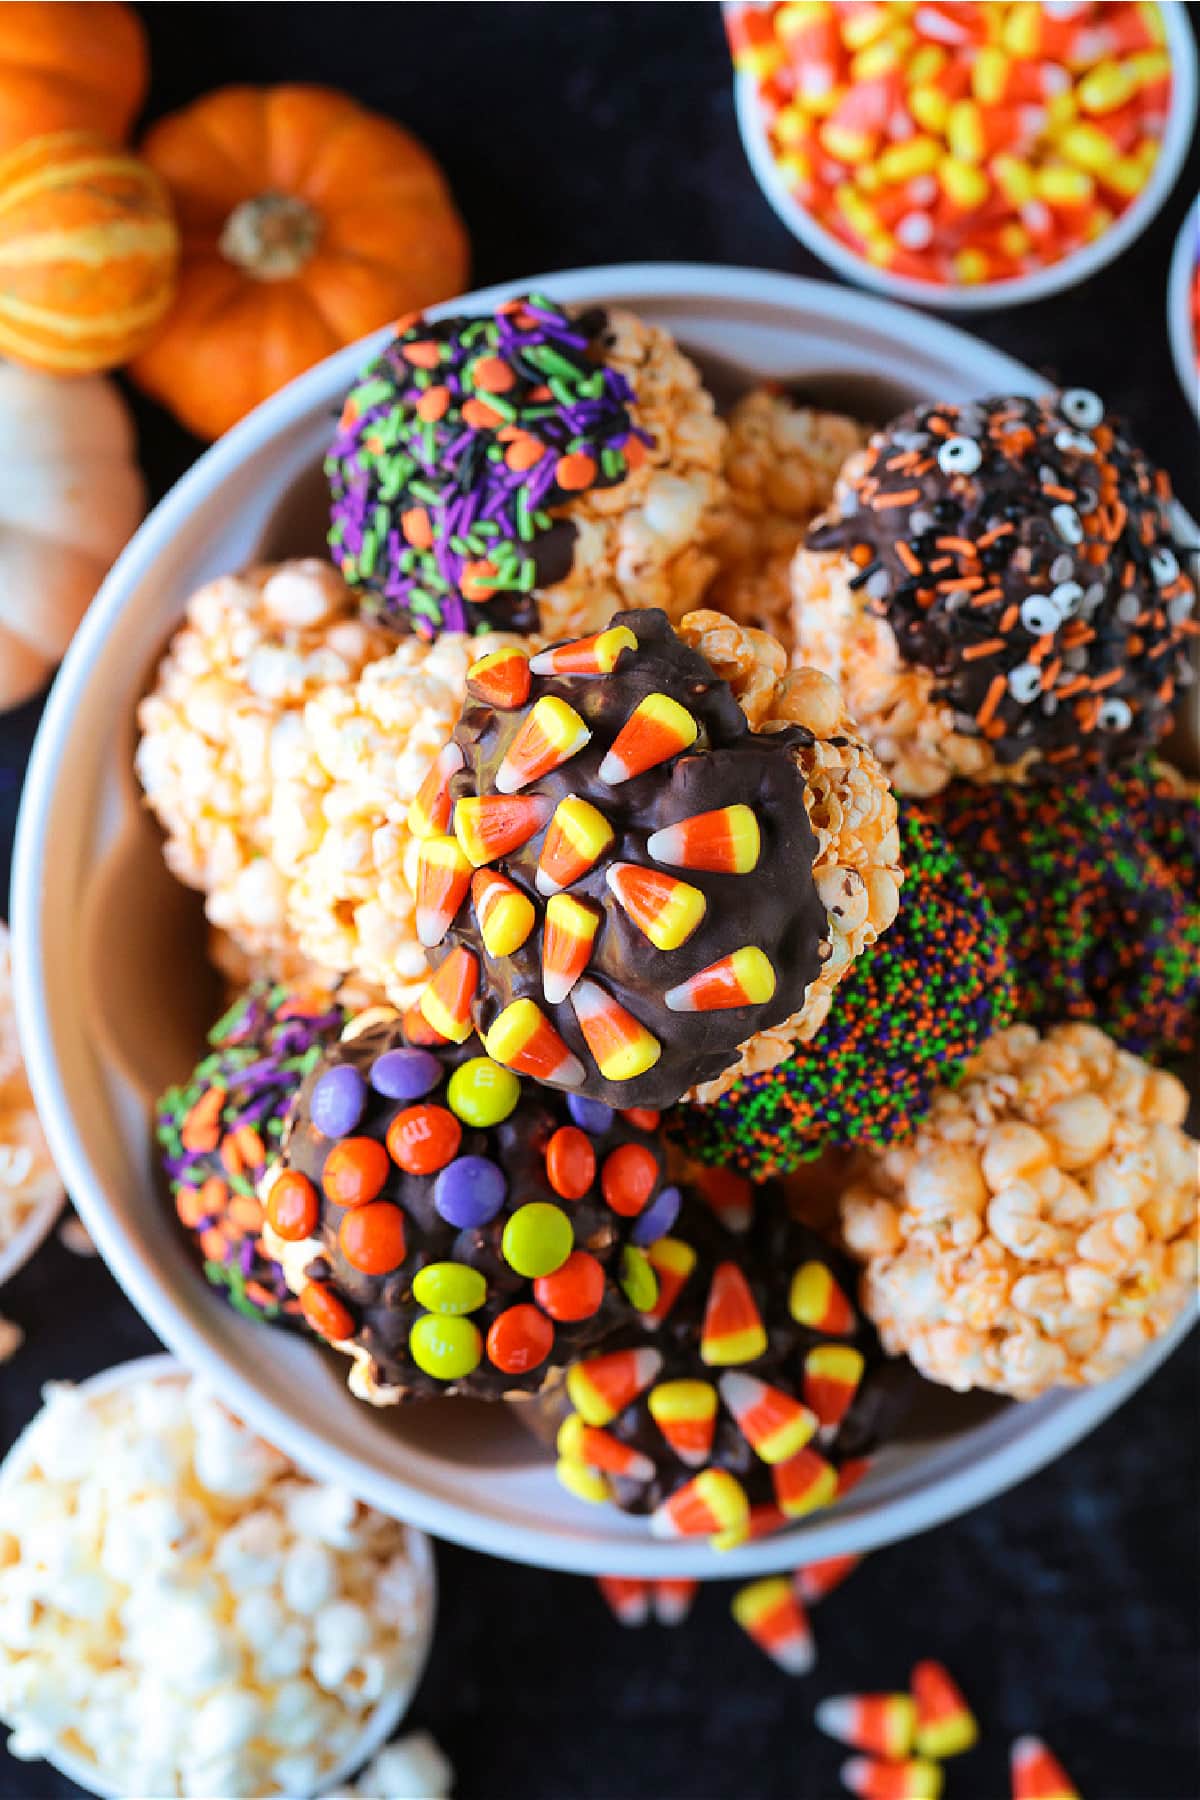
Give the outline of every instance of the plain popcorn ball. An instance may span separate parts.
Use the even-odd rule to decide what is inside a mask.
[[[97,1780],[133,1795],[298,1796],[313,1792],[351,1755],[378,1700],[409,1684],[419,1663],[432,1605],[431,1583],[402,1526],[307,1478],[234,1419],[203,1389],[182,1377],[146,1378],[94,1398],[63,1384],[50,1386],[19,1463],[0,1486],[0,1717],[11,1727],[10,1753],[29,1760],[60,1751],[93,1764]]]

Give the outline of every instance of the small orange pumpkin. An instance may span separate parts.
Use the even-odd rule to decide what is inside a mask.
[[[117,141],[123,140],[144,99],[148,77],[148,57],[144,27],[130,7],[109,0],[5,0],[0,6],[0,155],[31,137],[67,129],[91,129]]]
[[[127,361],[148,341],[173,299],[179,239],[160,177],[131,153],[113,147],[93,132],[65,132],[34,139],[0,159],[0,355],[58,374],[97,372]]]
[[[438,165],[412,134],[334,91],[316,86],[286,85],[262,89],[240,86],[219,90],[154,125],[141,149],[171,190],[184,239],[180,295],[165,328],[130,371],[136,379],[201,437],[215,438],[278,388],[335,350],[402,314],[461,292],[468,267],[467,238]]]

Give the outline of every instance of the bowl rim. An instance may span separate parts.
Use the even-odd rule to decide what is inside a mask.
[[[26,1066],[55,1160],[100,1252],[137,1310],[187,1367],[206,1376],[250,1427],[321,1479],[347,1486],[347,1471],[336,1449],[309,1423],[282,1412],[250,1382],[233,1352],[215,1347],[175,1301],[145,1244],[108,1206],[104,1177],[91,1160],[60,1070],[46,987],[42,894],[53,852],[47,831],[56,788],[71,773],[66,758],[75,704],[89,682],[93,653],[115,626],[131,590],[149,575],[159,551],[204,495],[315,405],[349,386],[359,366],[389,335],[387,328],[336,353],[268,400],[201,456],[149,515],[108,575],[72,643],[50,694],[31,757],[19,813],[13,864],[14,993]],[[583,1525],[570,1532],[506,1521],[359,1463],[354,1468],[357,1497],[435,1535],[515,1561],[582,1573],[671,1574],[716,1579],[770,1572],[845,1551],[862,1551],[911,1535],[980,1503],[1034,1472],[1100,1422],[1143,1382],[1189,1327],[1186,1318],[1114,1381],[1098,1388],[1068,1391],[1015,1442],[958,1461],[930,1484],[857,1513],[852,1498],[829,1519],[816,1515],[795,1528],[718,1555],[702,1540],[664,1544],[647,1534],[618,1542],[590,1540]],[[996,381],[1037,392],[1046,385],[1035,371],[943,320],[825,281],[719,265],[659,263],[600,266],[528,277],[461,296],[430,312],[487,307],[546,283],[568,304],[619,295],[621,304],[705,299],[757,304],[787,311],[836,303],[837,316],[876,328],[903,343],[936,345],[942,354],[986,358]]]
[[[436,1557],[430,1537],[418,1528],[408,1526],[413,1562],[423,1580],[428,1595],[411,1676],[382,1697],[370,1708],[353,1749],[322,1778],[318,1795],[348,1782],[391,1738],[406,1716],[424,1675],[433,1644],[438,1608]],[[202,1380],[169,1354],[151,1354],[121,1362],[78,1382],[67,1383],[91,1402],[126,1387],[148,1382]],[[59,1745],[39,1758],[101,1800],[127,1800],[127,1789],[105,1781],[87,1758]],[[30,1465],[37,1427],[46,1410],[43,1402],[0,1459],[0,1493],[23,1475]]]
[[[65,1188],[60,1184],[58,1191],[37,1203],[13,1235],[0,1250],[0,1290],[16,1276],[42,1245],[65,1208],[67,1199]]]
[[[1182,0],[1158,0],[1172,64],[1172,93],[1158,157],[1148,182],[1132,203],[1099,237],[1055,262],[1008,281],[965,286],[925,283],[875,267],[843,243],[791,194],[770,149],[753,75],[746,71],[733,70],[735,113],[742,144],[756,181],[775,214],[797,240],[845,279],[897,300],[941,310],[971,312],[1032,303],[1084,283],[1131,247],[1161,210],[1180,174],[1196,128],[1198,82],[1197,47]],[[741,9],[738,0],[721,0],[724,15]]]
[[[1188,209],[1175,241],[1169,269],[1166,300],[1168,335],[1177,379],[1192,410],[1200,422],[1200,342],[1192,328],[1190,299],[1193,270],[1200,266],[1200,194]]]

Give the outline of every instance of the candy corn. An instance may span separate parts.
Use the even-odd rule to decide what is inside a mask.
[[[736,1622],[767,1655],[787,1674],[797,1676],[808,1673],[815,1664],[815,1645],[806,1616],[787,1576],[773,1576],[749,1584],[735,1593],[730,1610]]]
[[[463,1043],[472,1032],[472,1009],[479,978],[478,960],[471,951],[459,946],[451,951],[421,993],[418,1004],[422,1015],[435,1032],[448,1042]]]
[[[485,655],[470,666],[467,676],[467,689],[472,696],[500,710],[506,711],[517,710],[527,702],[531,688],[531,666],[527,654],[516,646],[511,645]]]
[[[654,1306],[642,1314],[642,1322],[648,1328],[656,1327],[666,1318],[696,1264],[697,1254],[691,1246],[680,1240],[668,1236],[660,1238],[646,1249],[646,1256],[658,1280],[658,1293]]]
[[[587,637],[553,647],[536,655],[530,665],[533,673],[539,675],[607,675],[613,671],[623,651],[637,651],[638,643],[635,634],[626,626],[617,626]]]
[[[809,1409],[779,1389],[745,1373],[730,1371],[721,1376],[719,1386],[721,1397],[747,1441],[763,1461],[772,1464],[786,1461],[804,1447],[816,1431],[818,1421]]]
[[[837,1472],[836,1498],[841,1499],[855,1488],[869,1472],[872,1465],[872,1458],[868,1457],[855,1458],[843,1462]]]
[[[727,1230],[736,1235],[745,1233],[752,1223],[754,1210],[754,1190],[750,1181],[735,1171],[721,1168],[705,1168],[697,1171],[694,1179],[709,1207]]]
[[[665,1627],[674,1627],[682,1624],[690,1612],[699,1584],[695,1579],[659,1578],[652,1583],[652,1597],[657,1622]]]
[[[710,1383],[697,1380],[677,1380],[656,1385],[648,1395],[647,1406],[663,1436],[682,1462],[694,1467],[701,1467],[707,1462],[712,1447],[717,1411],[717,1393]]]
[[[578,1087],[584,1079],[585,1070],[533,1000],[524,998],[510,1003],[498,1016],[484,1037],[485,1049],[493,1060],[541,1082],[559,1086]]]
[[[418,940],[424,948],[432,948],[441,942],[467,894],[471,879],[471,866],[455,837],[435,836],[422,841],[418,852],[416,890],[416,925]]]
[[[580,751],[590,740],[591,732],[577,712],[566,702],[554,696],[545,695],[538,699],[518,730],[496,772],[495,787],[503,795],[513,794],[559,767]]]
[[[856,1757],[844,1763],[840,1772],[843,1784],[860,1800],[939,1800],[943,1781],[942,1771],[937,1764],[921,1759],[893,1762],[875,1761],[865,1757]]]
[[[574,1460],[561,1458],[556,1464],[556,1475],[561,1485],[579,1499],[592,1504],[602,1504],[610,1502],[613,1497],[613,1490],[607,1477]]]
[[[749,1362],[764,1354],[767,1348],[767,1337],[757,1305],[744,1275],[734,1262],[722,1262],[713,1272],[702,1328],[700,1350],[701,1359],[705,1364],[725,1366]]]
[[[662,1358],[658,1351],[648,1345],[595,1356],[572,1365],[567,1372],[566,1385],[570,1401],[587,1425],[604,1428],[655,1380],[662,1366]]]
[[[618,785],[669,760],[691,746],[700,734],[697,722],[683,706],[668,696],[652,692],[641,700],[600,763],[599,778],[610,785]]]
[[[687,818],[653,833],[647,841],[647,853],[658,862],[687,869],[735,874],[749,873],[756,867],[761,853],[761,835],[756,815],[747,805],[735,804]]]
[[[452,805],[449,782],[464,766],[464,754],[457,744],[450,742],[442,747],[409,807],[407,817],[408,829],[413,837],[423,839],[445,833],[450,823]]]
[[[563,893],[552,895],[547,903],[542,948],[542,982],[544,995],[549,1005],[558,1005],[567,997],[589,963],[600,922],[598,909]]]
[[[831,1503],[837,1493],[837,1475],[831,1465],[806,1446],[786,1462],[772,1466],[772,1479],[777,1504],[788,1519],[804,1516]]]
[[[473,867],[478,867],[498,859],[521,847],[545,825],[550,812],[550,803],[538,796],[488,796],[462,798],[454,807],[453,821],[455,834]]]
[[[693,886],[666,874],[618,861],[606,871],[607,885],[631,920],[656,948],[665,951],[676,950],[690,937],[703,919],[707,904],[704,894]]]
[[[805,1402],[816,1416],[824,1433],[831,1433],[840,1424],[853,1400],[865,1367],[863,1355],[851,1346],[826,1344],[816,1347],[807,1353],[804,1364],[803,1393]]]
[[[1049,1748],[1037,1737],[1027,1735],[1019,1738],[1012,1744],[1010,1758],[1012,1800],[1080,1800],[1077,1789]]]
[[[746,946],[706,967],[684,982],[668,990],[665,996],[666,1007],[675,1012],[701,1012],[764,1004],[772,998],[776,987],[775,971],[764,952],[755,946]]]
[[[751,1507],[749,1518],[744,1536],[754,1540],[771,1535],[788,1524],[787,1517],[773,1501],[755,1502]]]
[[[536,923],[534,903],[516,885],[495,871],[481,868],[471,879],[471,897],[482,940],[489,955],[498,959],[513,955],[526,942]]]
[[[794,1571],[794,1578],[797,1590],[804,1601],[811,1605],[822,1599],[842,1583],[863,1560],[858,1555],[842,1555],[812,1563]]]
[[[654,1535],[662,1537],[683,1537],[732,1533],[744,1528],[749,1514],[749,1505],[744,1490],[734,1476],[724,1470],[709,1468],[703,1470],[664,1502],[651,1517],[650,1528]]]
[[[588,1425],[578,1412],[569,1414],[558,1431],[556,1446],[560,1457],[578,1462],[601,1472],[644,1483],[653,1478],[656,1469],[650,1459],[599,1428]]]
[[[593,981],[581,978],[570,992],[572,1008],[596,1065],[605,1080],[619,1082],[635,1078],[652,1068],[661,1057],[661,1045],[658,1039]]]
[[[936,1661],[924,1660],[912,1669],[910,1685],[916,1711],[914,1747],[919,1757],[941,1759],[959,1754],[972,1748],[978,1738],[978,1727],[960,1689],[944,1666]]]
[[[797,1267],[790,1282],[788,1303],[791,1316],[795,1322],[816,1331],[834,1335],[848,1334],[855,1329],[855,1315],[852,1306],[826,1265],[816,1261],[809,1261]]]
[[[648,1580],[611,1576],[596,1577],[596,1585],[617,1622],[626,1627],[639,1627],[645,1624],[649,1616],[651,1597],[651,1584]]]
[[[546,897],[570,886],[592,867],[613,840],[614,833],[610,824],[598,810],[577,796],[569,796],[560,802],[554,812],[539,857],[535,879],[538,891]]]
[[[911,1752],[915,1722],[915,1705],[908,1693],[894,1692],[830,1697],[819,1703],[814,1715],[816,1725],[822,1732],[853,1748],[893,1760],[903,1760]]]

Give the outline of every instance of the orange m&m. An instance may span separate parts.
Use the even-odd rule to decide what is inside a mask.
[[[404,1261],[406,1250],[404,1218],[400,1209],[389,1201],[376,1201],[348,1212],[342,1220],[338,1235],[339,1246],[348,1263],[362,1273],[376,1276],[390,1273]]]
[[[543,1362],[553,1346],[554,1330],[550,1319],[534,1305],[525,1303],[511,1307],[496,1317],[487,1333],[486,1348],[489,1361],[504,1373],[516,1375],[528,1372]]]
[[[387,1149],[395,1163],[406,1172],[415,1175],[428,1175],[445,1167],[457,1153],[462,1137],[461,1125],[448,1109],[434,1104],[422,1104],[404,1109],[395,1116],[387,1130]]]
[[[349,1311],[331,1289],[320,1283],[309,1281],[299,1295],[300,1308],[309,1324],[323,1337],[336,1342],[352,1337],[354,1329],[354,1321]]]
[[[276,1235],[288,1242],[299,1242],[313,1235],[319,1222],[319,1199],[311,1181],[298,1170],[286,1169],[281,1172],[272,1186],[267,1205],[267,1218]]]
[[[372,1139],[360,1136],[346,1138],[335,1144],[326,1158],[321,1177],[322,1186],[330,1202],[345,1207],[356,1207],[373,1200],[383,1186],[389,1171],[388,1158],[383,1146]]]
[[[601,1185],[605,1200],[613,1211],[625,1217],[634,1217],[645,1208],[657,1182],[659,1171],[657,1159],[649,1149],[643,1146],[630,1144],[615,1149],[605,1160],[601,1173]]]
[[[591,1187],[596,1171],[595,1151],[590,1140],[584,1132],[575,1126],[563,1126],[554,1132],[547,1145],[545,1154],[546,1174],[550,1185],[560,1197],[572,1201],[582,1199]]]
[[[604,1271],[597,1259],[585,1251],[575,1250],[553,1274],[538,1278],[534,1283],[534,1293],[537,1303],[551,1318],[563,1322],[577,1321],[592,1317],[598,1311],[604,1296]]]

